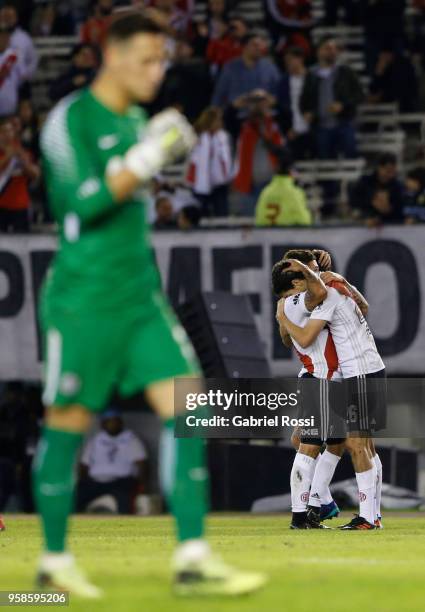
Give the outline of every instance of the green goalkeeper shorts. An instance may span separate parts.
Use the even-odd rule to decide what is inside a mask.
[[[43,401],[46,406],[60,406],[81,405],[92,411],[101,411],[107,404],[113,392],[117,391],[123,396],[129,396],[141,391],[153,383],[179,376],[192,376],[200,374],[200,367],[189,339],[163,295],[155,293],[148,305],[144,304],[139,315],[129,317],[122,313],[110,314],[72,315],[68,313],[41,313],[44,353],[44,386]]]

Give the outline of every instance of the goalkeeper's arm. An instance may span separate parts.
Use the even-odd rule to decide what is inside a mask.
[[[52,122],[42,139],[42,147],[45,158],[50,163],[54,173],[56,186],[63,192],[63,196],[67,201],[69,209],[75,212],[83,223],[90,223],[109,212],[120,203],[126,201],[140,185],[148,182],[166,166],[187,154],[195,144],[195,136],[191,127],[183,116],[175,110],[168,110],[157,115],[147,125],[145,133],[141,141],[129,149],[123,158],[117,159],[115,168],[108,168],[107,173],[102,177],[93,169],[92,152],[84,143],[83,127],[77,117],[69,118],[65,128]],[[68,140],[68,146],[62,146],[64,140]]]
[[[122,169],[106,178],[107,185],[117,202],[123,201],[131,195],[138,186],[149,181],[163,168],[185,155],[193,148],[196,138],[191,126],[177,110],[170,109],[155,116],[148,124],[146,132],[141,142],[133,146],[124,157]]]

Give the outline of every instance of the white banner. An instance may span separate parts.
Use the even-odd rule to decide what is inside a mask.
[[[389,373],[396,374],[425,374],[425,304],[424,227],[394,227],[377,230],[358,228],[235,230],[155,233],[154,246],[164,286],[174,305],[197,291],[220,290],[250,294],[254,308],[257,326],[275,375],[293,375],[297,370],[296,359],[280,343],[274,318],[275,304],[270,287],[270,273],[272,265],[290,247],[315,247],[328,249],[333,257],[334,269],[343,274],[365,294],[370,303],[369,322]],[[40,235],[19,237],[0,235],[0,380],[37,380],[40,376],[40,346],[36,322],[36,306],[39,287],[56,245],[55,237]]]

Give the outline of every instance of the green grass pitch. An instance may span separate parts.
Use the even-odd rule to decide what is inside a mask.
[[[105,599],[98,602],[71,600],[69,610],[85,612],[107,611],[116,612],[207,612],[211,611],[294,612],[363,612],[421,611],[425,609],[425,517],[392,514],[385,517],[385,530],[372,532],[310,531],[298,532],[288,530],[288,516],[213,515],[209,520],[209,537],[214,547],[226,560],[243,568],[261,570],[269,575],[270,581],[261,592],[242,598],[176,599],[172,593],[169,580],[169,560],[174,544],[172,523],[169,517],[142,518],[134,517],[74,517],[72,523],[71,548],[94,582],[105,590]],[[41,543],[37,518],[8,515],[6,532],[0,533],[0,590],[30,590]],[[343,522],[339,519],[327,523],[334,526]]]

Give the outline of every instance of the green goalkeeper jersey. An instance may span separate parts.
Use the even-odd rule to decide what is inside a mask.
[[[154,262],[146,216],[146,207],[141,189],[125,202],[117,203],[104,180],[108,173],[118,171],[122,165],[122,159],[128,149],[140,139],[147,122],[147,115],[138,107],[131,107],[123,115],[113,112],[100,103],[89,90],[83,90],[62,100],[51,112],[42,131],[41,142],[45,179],[51,211],[59,226],[59,246],[45,284],[43,295],[43,308],[45,313],[56,312],[84,313],[109,312],[121,313],[138,311],[159,287],[159,276]]]

